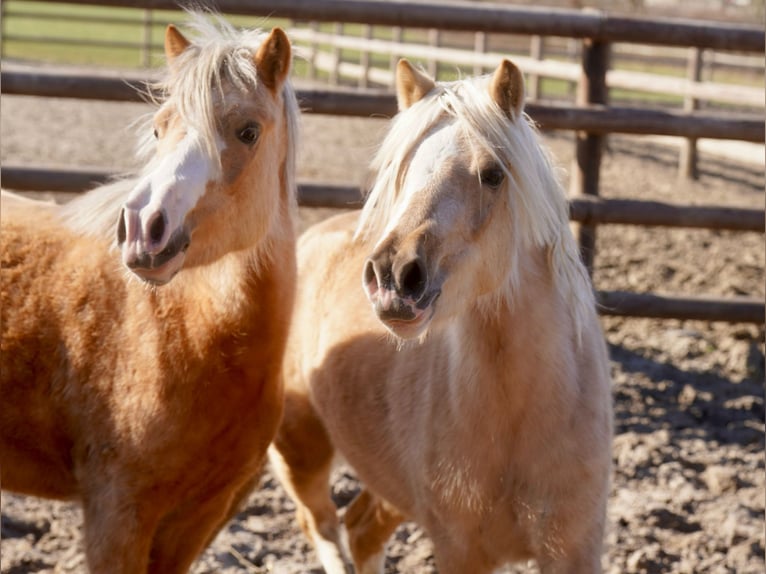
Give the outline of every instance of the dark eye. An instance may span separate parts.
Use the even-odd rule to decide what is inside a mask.
[[[237,138],[243,143],[247,145],[251,145],[255,143],[259,135],[259,126],[256,124],[248,124],[240,130],[239,130],[237,134]]]
[[[153,131],[153,135],[155,139],[159,139],[159,133],[157,129],[155,128]]]
[[[492,189],[496,189],[501,186],[505,178],[505,174],[503,170],[498,167],[492,167],[482,171],[480,174],[480,178],[482,185],[485,185]]]

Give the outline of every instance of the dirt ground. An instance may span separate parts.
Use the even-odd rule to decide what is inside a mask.
[[[671,320],[602,318],[611,354],[615,408],[614,473],[604,560],[606,573],[724,573],[753,574],[764,573],[764,510],[766,474],[764,470],[764,378],[763,331],[758,326]],[[599,229],[595,277],[597,288],[668,293],[764,296],[764,234],[606,226]],[[2,96],[2,163],[96,166],[122,170],[131,167],[133,136],[126,126],[150,109],[145,106]],[[628,197],[703,204],[764,207],[764,167],[702,156],[702,175],[697,182],[679,182],[676,176],[676,152],[645,138],[611,137],[603,165],[602,194],[608,197]],[[224,529],[194,567],[195,574],[249,572],[321,572],[316,557],[295,523],[292,504],[268,471],[240,514]],[[77,506],[2,493],[2,574],[57,572],[85,572],[80,535],[81,517]],[[361,183],[367,163],[387,121],[306,115],[304,119],[300,179],[339,183]],[[416,525],[406,524],[395,533],[389,548],[386,572],[426,573],[435,571],[428,538]],[[332,489],[337,503],[343,508],[359,488],[351,470],[340,466]],[[571,133],[545,135],[562,167],[569,167],[574,149]],[[326,216],[330,210],[301,210],[302,226]],[[536,571],[519,567],[508,572]]]

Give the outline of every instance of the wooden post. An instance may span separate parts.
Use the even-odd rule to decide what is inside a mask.
[[[6,2],[2,1],[0,4],[0,58],[5,58],[6,54],[5,52],[6,38],[6,28],[5,24],[6,20]]]
[[[480,54],[486,53],[487,49],[487,36],[485,32],[476,32],[474,35],[474,51]],[[476,76],[482,75],[484,72],[484,67],[477,63],[473,67],[473,75]]]
[[[538,100],[541,96],[541,79],[539,75],[535,74],[530,76],[528,83],[528,99],[533,100]],[[539,61],[543,59],[543,37],[538,35],[532,35],[530,42],[530,57]]]
[[[581,51],[581,47],[582,43],[577,41],[575,38],[567,38],[566,42],[567,46],[567,61],[574,61],[581,60],[582,56]],[[567,87],[568,95],[570,98],[574,96],[576,99],[577,88],[577,84],[571,82],[567,82]]]
[[[333,58],[332,69],[330,75],[330,81],[331,85],[336,86],[339,84],[340,78],[340,74],[339,70],[341,62],[341,50],[336,44],[332,48],[332,54]],[[333,32],[334,36],[342,36],[344,32],[344,25],[341,23],[335,23],[333,27]]]
[[[441,34],[440,30],[436,29],[430,29],[428,34],[429,46],[439,47],[440,43]],[[427,65],[428,72],[433,79],[438,79],[439,61],[435,58],[430,58]]]
[[[358,85],[362,88],[367,88],[369,84],[370,56],[370,52],[366,49],[363,49],[360,54],[360,64],[362,71],[361,76],[360,74]],[[369,41],[372,37],[372,26],[365,24],[362,29],[362,37]]]
[[[312,40],[309,47],[308,68],[308,78],[313,81],[317,79],[317,66],[316,62],[319,49],[319,44],[314,40]],[[315,21],[311,21],[309,24],[309,29],[314,33],[319,32],[319,23]]]
[[[688,138],[683,142],[680,153],[679,162],[679,177],[687,179],[697,179],[698,175],[697,164],[697,138]],[[691,82],[699,82],[701,78],[702,62],[702,57],[703,51],[696,47],[689,48],[689,57],[687,63],[687,79]],[[691,112],[699,108],[699,100],[693,96],[687,95],[684,98],[684,111]]]
[[[153,14],[152,9],[143,9],[143,40],[141,52],[141,64],[144,68],[148,68],[151,66],[152,44]]]
[[[577,105],[608,104],[608,89],[606,83],[606,74],[609,64],[610,44],[586,38],[583,42],[582,53],[582,71],[577,92]],[[600,166],[604,136],[581,131],[576,131],[576,155],[571,175],[570,192],[571,196],[582,195],[599,196]],[[583,261],[592,277],[595,250],[596,231],[595,226],[584,224],[577,227],[577,237]]]

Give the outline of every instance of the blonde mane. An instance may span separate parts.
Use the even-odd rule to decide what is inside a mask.
[[[511,304],[520,286],[519,256],[524,249],[544,248],[549,256],[549,264],[557,289],[570,306],[578,335],[587,315],[594,308],[594,298],[589,278],[579,256],[579,251],[569,228],[568,203],[554,164],[531,119],[525,114],[512,121],[491,97],[488,88],[489,76],[438,84],[428,95],[394,118],[390,129],[371,165],[373,183],[361,215],[355,237],[369,239],[380,236],[390,217],[410,161],[418,145],[438,123],[447,118],[459,122],[474,144],[482,147],[489,152],[503,169],[508,180],[508,200],[513,219],[508,226],[508,252],[511,259],[511,271],[506,290],[500,297]]]
[[[166,69],[163,77],[149,87],[147,96],[157,107],[168,102],[172,102],[185,123],[193,127],[203,135],[209,158],[220,167],[220,156],[217,148],[216,95],[223,95],[225,84],[243,92],[255,91],[258,80],[253,56],[268,35],[261,30],[238,30],[218,15],[189,11],[190,46]],[[145,122],[141,121],[138,154],[149,162],[139,173],[127,176],[75,199],[62,207],[61,214],[69,226],[80,233],[108,237],[113,236],[121,205],[120,198],[127,196],[136,177],[153,169],[152,157],[156,147],[156,142]],[[287,79],[281,89],[288,133],[288,149],[284,173],[285,183],[293,198],[297,197],[295,175],[297,144],[299,140],[299,108],[291,82]]]

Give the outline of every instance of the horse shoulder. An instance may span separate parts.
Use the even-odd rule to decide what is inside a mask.
[[[358,219],[358,212],[349,212],[330,218],[308,229],[299,240],[297,249],[299,276],[297,296],[285,360],[286,386],[307,392],[307,386],[323,387],[313,395],[331,410],[336,400],[342,400],[345,385],[356,386],[353,377],[346,376],[347,369],[375,369],[385,358],[385,353],[378,353],[379,347],[387,342],[385,331],[376,318],[365,298],[362,286],[362,269],[368,248],[353,239]],[[333,385],[323,383],[337,377],[343,378]]]

